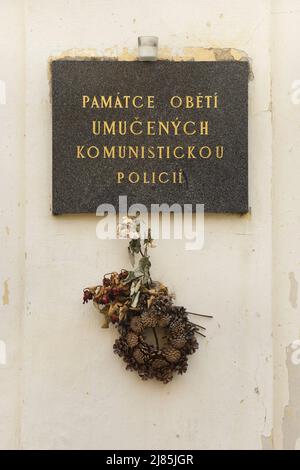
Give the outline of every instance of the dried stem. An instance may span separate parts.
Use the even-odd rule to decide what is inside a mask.
[[[155,327],[152,328],[153,331],[156,343],[156,346],[158,350],[159,348],[159,343]]]
[[[201,317],[209,318],[213,318],[213,316],[209,315],[198,314],[196,313],[191,312],[187,312],[187,314],[192,315],[198,316]]]
[[[206,338],[206,336],[200,332],[198,331],[195,332],[200,335],[205,338]]]
[[[206,328],[202,326],[197,324],[190,321],[190,323],[198,328],[203,329],[201,330],[206,330]]]

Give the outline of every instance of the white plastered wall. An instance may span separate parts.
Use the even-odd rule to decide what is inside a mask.
[[[24,163],[25,153],[24,144],[25,122],[25,103],[24,30],[24,11],[20,2],[0,0],[0,158],[0,300],[0,448],[18,448],[20,444],[21,395],[20,390],[21,355],[21,329],[24,316],[24,264],[25,250],[24,246],[25,176],[25,167]]]
[[[300,279],[300,210],[300,186],[299,182],[300,166],[299,154],[300,134],[299,130],[300,118],[300,49],[299,44],[300,2],[296,0],[278,0],[273,2],[272,15],[273,32],[272,42],[273,114],[273,256],[273,308],[274,330],[274,389],[275,393],[274,408],[274,444],[275,448],[300,449],[300,325],[298,284]]]

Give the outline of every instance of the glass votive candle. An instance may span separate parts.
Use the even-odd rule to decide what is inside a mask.
[[[158,44],[158,37],[154,36],[142,36],[138,37],[138,44],[139,60],[144,61],[153,61],[157,60]]]

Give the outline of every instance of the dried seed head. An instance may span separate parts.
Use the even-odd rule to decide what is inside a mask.
[[[135,333],[131,332],[129,332],[126,337],[126,339],[127,343],[130,348],[134,348],[138,343],[139,342],[138,337]]]
[[[139,347],[136,347],[133,352],[133,356],[134,358],[138,364],[143,364],[145,361],[145,357],[143,353],[140,349]]]
[[[162,314],[164,315],[159,316],[158,321],[158,326],[163,328],[168,326],[169,325],[171,320],[171,316],[167,314]]]
[[[157,326],[158,322],[157,316],[152,312],[146,312],[141,316],[144,328],[153,328]]]
[[[181,356],[181,354],[179,350],[171,346],[167,346],[163,351],[164,355],[168,362],[173,363],[174,363],[178,362]]]
[[[161,369],[167,367],[169,365],[167,361],[163,359],[158,358],[156,359],[152,362],[152,367],[155,369]]]
[[[186,344],[187,343],[185,335],[177,335],[170,339],[170,344],[177,349],[182,349]]]
[[[133,316],[130,322],[130,327],[135,333],[140,334],[143,330],[144,329],[143,322],[140,316]]]

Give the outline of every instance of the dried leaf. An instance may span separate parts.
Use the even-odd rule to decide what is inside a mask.
[[[125,319],[127,315],[128,309],[127,305],[124,305],[120,308],[119,313],[119,320],[121,321]]]
[[[149,257],[144,256],[139,260],[138,269],[144,273],[148,271],[149,271],[150,267],[151,267],[151,263],[149,259]]]
[[[134,253],[138,254],[140,252],[141,248],[141,242],[139,238],[138,239],[134,239],[130,240],[129,244],[129,248],[132,253]]]
[[[152,304],[154,299],[156,298],[152,295],[147,301],[148,310],[150,308]]]
[[[140,277],[144,274],[136,271],[129,271],[127,278],[122,282],[125,284],[127,284]]]
[[[104,307],[100,308],[99,309],[102,314],[107,315],[109,311],[110,307],[110,305],[105,305]]]
[[[132,305],[131,303],[132,308],[136,308],[139,300],[140,292],[139,290],[134,296],[133,298]]]
[[[130,295],[132,296],[140,290],[141,284],[141,279],[137,280],[136,280],[132,282],[130,291]]]
[[[121,305],[123,305],[118,302],[113,302],[115,303],[110,304],[110,307],[108,312],[108,316],[110,317],[114,314],[118,312],[119,306]]]
[[[132,266],[133,268],[135,264],[135,257],[134,253],[129,249],[131,248],[128,248],[129,259]]]
[[[102,328],[109,328],[109,318],[106,316],[101,327]]]

